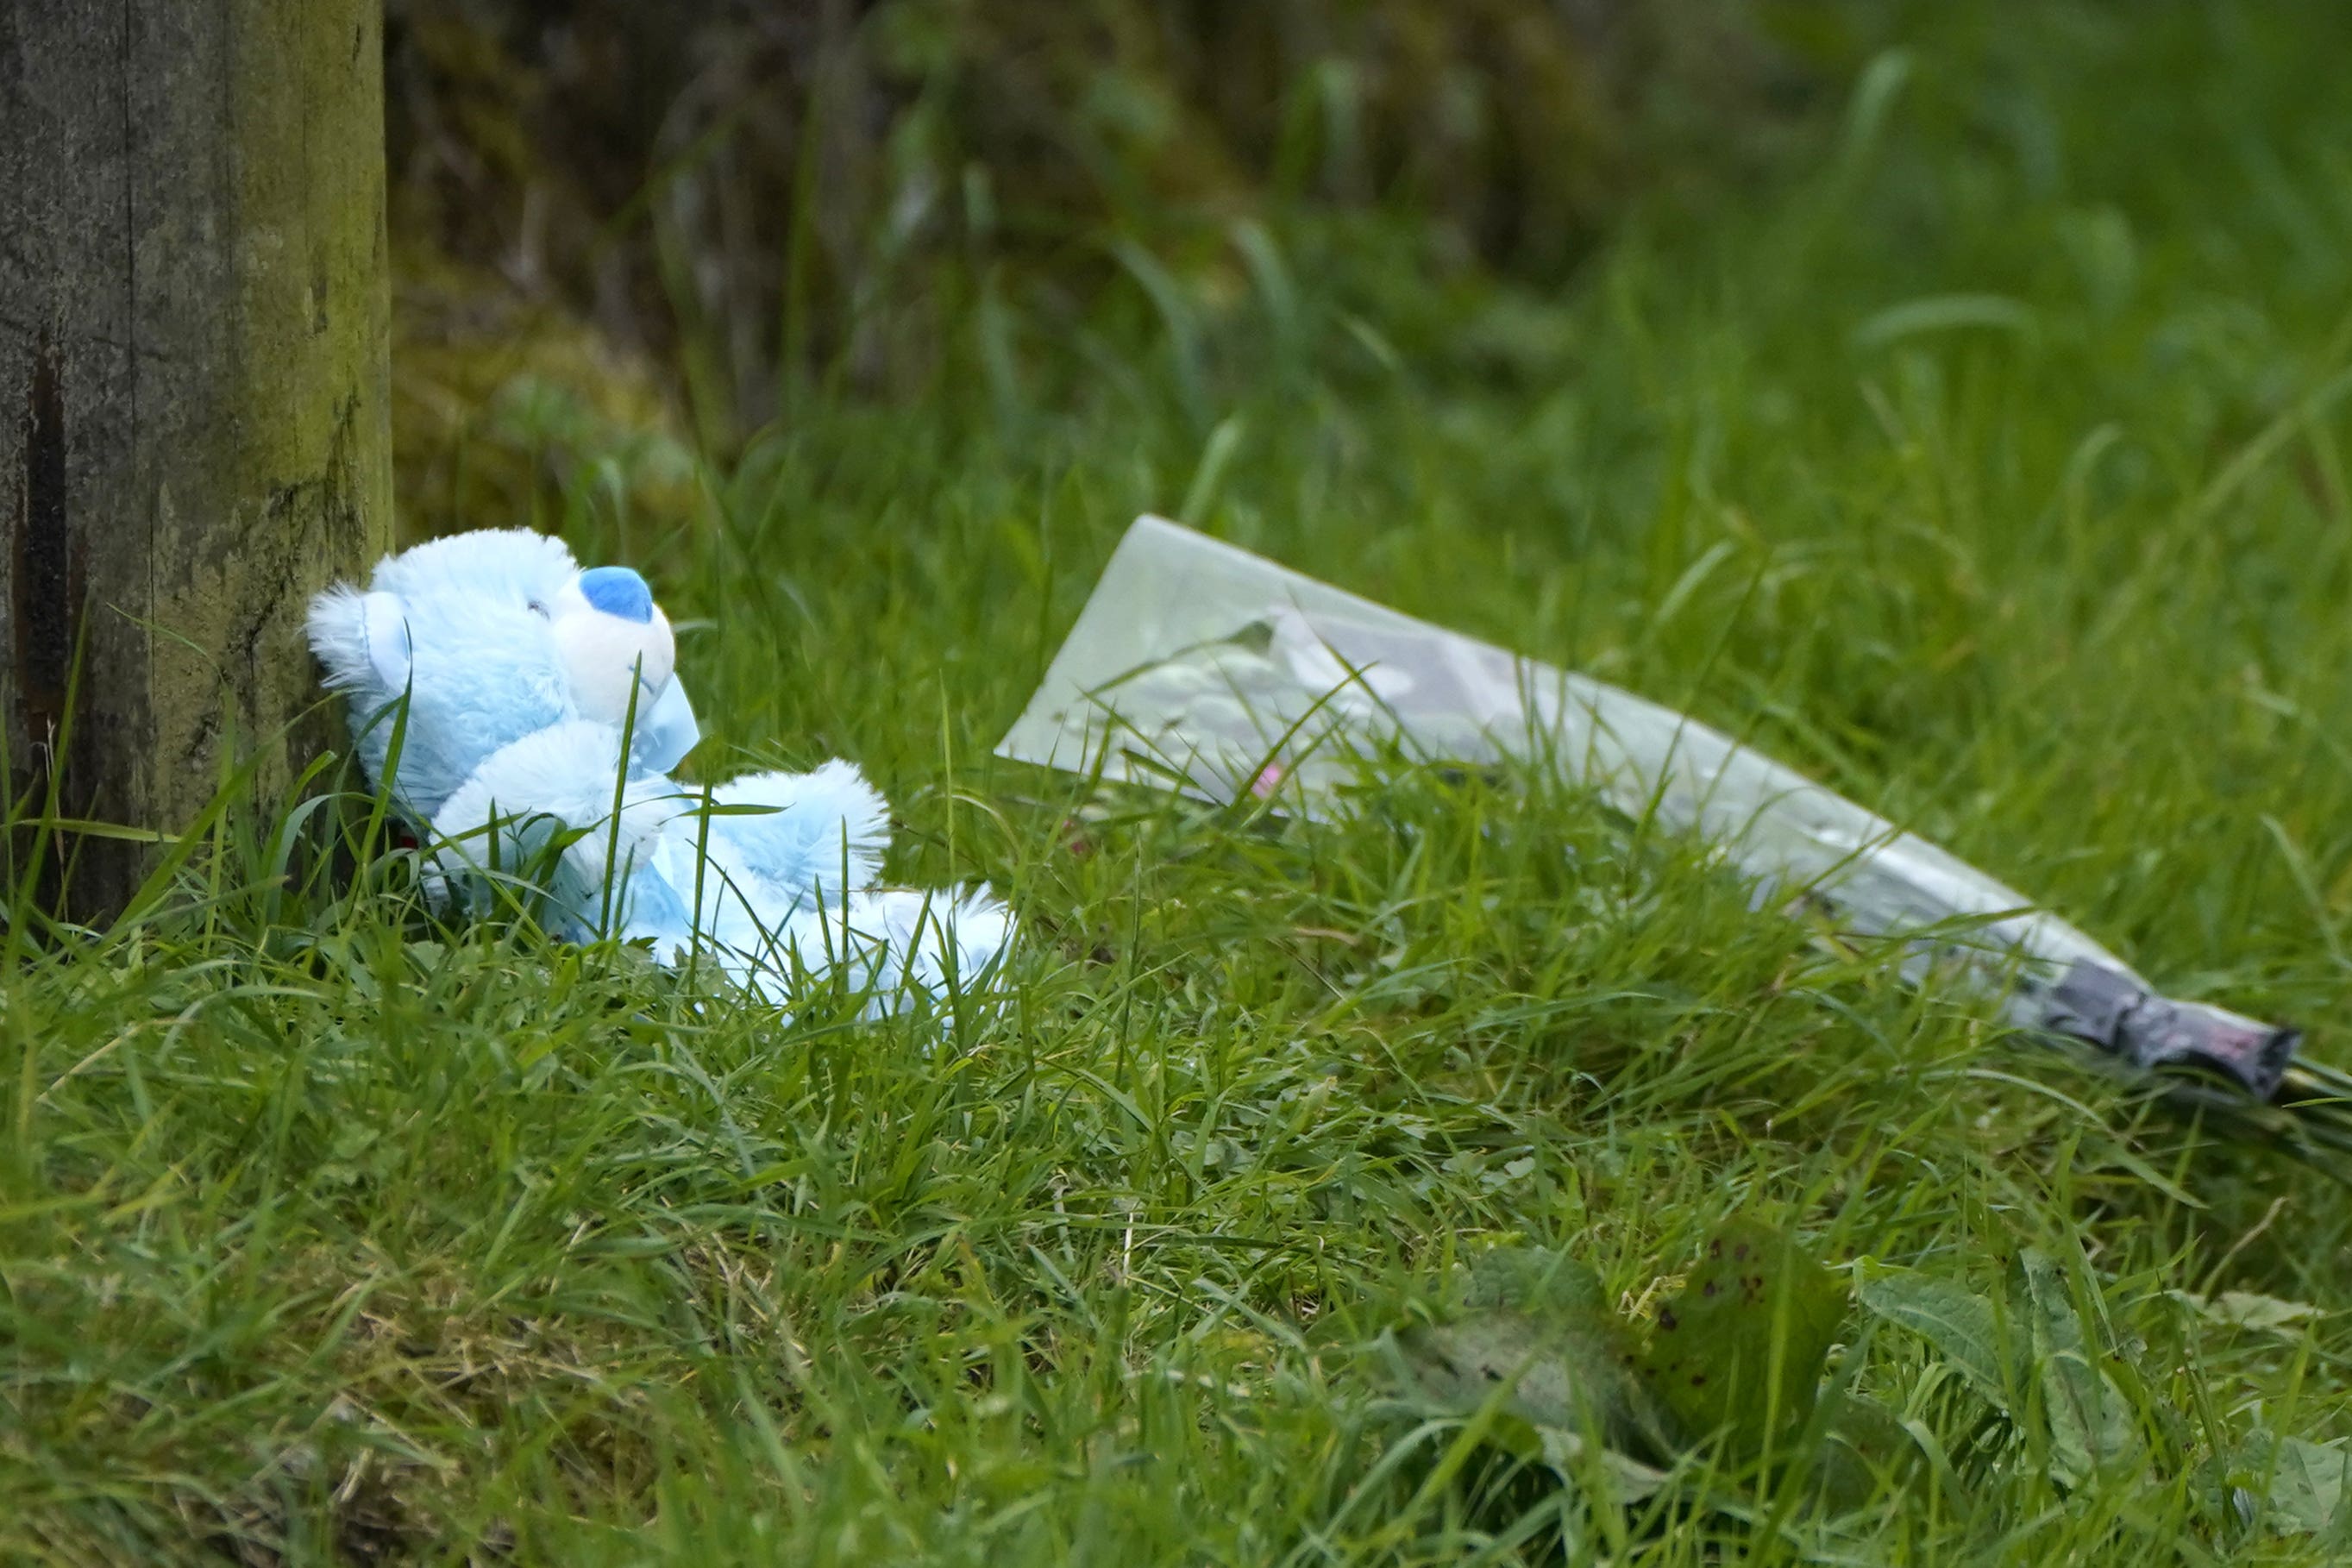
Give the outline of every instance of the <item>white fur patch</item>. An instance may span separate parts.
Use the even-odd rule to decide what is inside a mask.
[[[616,726],[624,722],[630,710],[633,686],[641,679],[644,687],[636,700],[640,712],[650,712],[656,696],[667,683],[676,667],[675,641],[668,620],[656,607],[649,622],[633,622],[588,606],[574,584],[567,590],[565,604],[551,607],[554,635],[580,714],[585,718]]]

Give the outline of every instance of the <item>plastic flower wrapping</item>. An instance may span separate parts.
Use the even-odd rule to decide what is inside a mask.
[[[1145,516],[1129,529],[1027,707],[997,749],[1005,758],[1223,801],[1260,796],[1277,808],[1320,815],[1341,809],[1339,792],[1378,753],[1433,764],[1540,766],[1633,816],[1707,840],[1754,885],[1757,901],[1825,917],[1843,936],[1882,939],[1912,980],[1942,972],[1995,999],[2005,1021],[2035,1034],[2086,1044],[2139,1069],[2163,1069],[2172,1097],[2222,1110],[2268,1100],[2336,1100],[2352,1079],[2295,1060],[2297,1034],[2204,1004],[2165,998],[2111,951],[2000,880],[1722,732],[1628,691],[1426,624],[1160,518]]]

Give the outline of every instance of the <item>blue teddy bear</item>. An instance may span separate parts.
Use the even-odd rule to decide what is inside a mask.
[[[427,893],[477,910],[488,907],[496,876],[539,865],[562,836],[543,892],[555,931],[568,940],[647,940],[665,964],[698,951],[753,993],[780,998],[796,971],[824,975],[845,966],[877,1014],[918,994],[937,996],[982,979],[1013,936],[1011,914],[986,890],[943,895],[874,887],[888,839],[887,805],[852,763],[835,759],[807,773],[745,773],[705,794],[667,776],[699,738],[693,710],[676,671],[674,634],[642,576],[624,566],[583,570],[562,542],[525,530],[490,530],[442,538],[383,560],[365,592],[340,584],[311,602],[308,637],[331,687],[346,694],[358,755],[372,784],[383,784],[427,847]]]

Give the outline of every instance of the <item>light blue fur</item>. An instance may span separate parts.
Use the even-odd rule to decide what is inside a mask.
[[[666,964],[697,952],[753,993],[782,1001],[804,976],[840,976],[872,995],[871,1011],[982,980],[1013,938],[1011,914],[986,891],[936,894],[874,888],[889,837],[887,805],[852,763],[835,759],[807,773],[745,773],[704,794],[648,765],[644,744],[626,745],[620,726],[583,717],[546,609],[580,586],[583,572],[561,541],[514,529],[439,539],[380,563],[366,592],[339,585],[313,600],[309,633],[330,685],[346,695],[358,753],[373,783],[392,764],[391,794],[428,845],[431,890],[466,909],[496,908],[499,882],[528,876],[554,929],[571,940],[646,940]],[[606,568],[589,602],[639,609]],[[680,689],[664,707],[692,721]],[[548,848],[561,834],[572,839],[550,862]]]
[[[515,741],[576,716],[550,624],[529,605],[551,602],[581,571],[562,542],[523,530],[479,531],[433,541],[379,563],[370,589],[398,599],[411,657],[403,676],[410,696],[394,795],[413,816],[427,821],[488,756]],[[345,692],[363,765],[372,781],[381,781],[404,689],[380,656],[388,626],[356,589],[338,585],[313,599],[309,622],[310,640],[331,686]]]

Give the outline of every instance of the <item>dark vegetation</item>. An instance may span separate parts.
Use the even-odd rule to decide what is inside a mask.
[[[593,420],[644,426],[678,408],[701,448],[731,453],[806,396],[915,396],[957,369],[953,341],[981,310],[1016,308],[1044,331],[1076,331],[1109,290],[1180,289],[1203,271],[1241,290],[1234,226],[1318,216],[1371,224],[1444,289],[1496,274],[1549,288],[1574,276],[1631,200],[1694,205],[1770,173],[1835,99],[1867,42],[1853,13],[1821,9],[1769,32],[1755,8],[1688,0],[1525,0],[1037,5],[1020,0],[819,0],[782,6],[729,0],[393,0],[388,28],[392,219],[401,284],[401,441],[410,508],[432,518],[521,503],[520,473],[478,461],[460,498],[450,449],[489,395],[524,373],[554,382]]]

